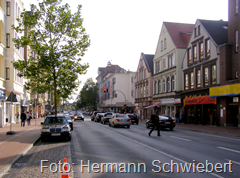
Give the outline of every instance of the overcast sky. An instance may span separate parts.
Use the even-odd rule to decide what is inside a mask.
[[[63,0],[63,4],[68,3],[72,7],[72,12],[75,12],[78,4],[82,4],[82,18],[84,18],[83,26],[90,37],[91,44],[82,61],[90,64],[87,74],[80,77],[82,83],[79,88],[80,90],[88,78],[92,78],[96,81],[98,67],[106,67],[108,61],[127,70],[136,71],[141,52],[148,54],[155,54],[155,52],[161,28],[163,22],[174,22],[195,24],[197,19],[216,20],[228,20],[228,0],[162,0]],[[38,0],[23,0],[25,9],[30,10],[30,4]]]

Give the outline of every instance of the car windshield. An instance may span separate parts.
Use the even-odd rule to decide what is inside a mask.
[[[129,117],[125,114],[117,114],[116,117],[119,118],[127,118]]]
[[[67,122],[65,118],[66,117],[47,117],[45,120],[44,124],[67,124]]]
[[[167,116],[159,116],[159,120],[167,120],[171,118]]]
[[[108,117],[112,117],[112,114],[106,114],[103,116]]]
[[[66,115],[65,117],[67,120],[71,120],[70,116]]]

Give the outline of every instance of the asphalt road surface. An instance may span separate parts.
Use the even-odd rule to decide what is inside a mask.
[[[173,131],[165,130],[161,130],[161,137],[158,137],[155,130],[149,138],[148,134],[149,130],[143,124],[133,125],[129,128],[115,128],[91,121],[89,116],[85,116],[85,121],[75,121],[71,142],[52,141],[44,142],[39,141],[28,154],[20,159],[5,177],[31,177],[58,177],[63,174],[59,171],[55,173],[49,168],[51,163],[54,163],[51,168],[56,170],[55,167],[65,156],[70,166],[70,177],[93,178],[128,177],[134,178],[145,177],[212,177],[229,177],[239,177],[240,173],[240,139],[232,137],[174,129]],[[43,163],[43,167],[44,173],[40,172],[40,160],[50,160]]]

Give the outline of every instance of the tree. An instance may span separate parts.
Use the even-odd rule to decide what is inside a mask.
[[[24,11],[18,19],[18,26],[11,26],[15,31],[19,33],[27,32],[25,36],[13,39],[16,48],[30,46],[31,50],[36,54],[36,57],[32,56],[28,59],[14,62],[13,65],[19,72],[19,76],[32,80],[26,83],[26,88],[36,92],[44,92],[54,90],[54,99],[55,113],[57,113],[57,94],[61,97],[68,98],[79,85],[78,75],[85,74],[90,64],[81,64],[80,62],[90,44],[89,36],[86,33],[85,29],[82,25],[83,20],[81,17],[81,5],[78,5],[77,12],[72,14],[69,4],[61,5],[62,0],[43,0],[38,6],[31,4],[31,12]]]
[[[95,82],[94,83],[92,78],[89,78],[85,83],[79,94],[77,98],[77,108],[79,109],[83,107],[90,106],[96,108],[98,101],[99,103],[98,90],[98,86]]]

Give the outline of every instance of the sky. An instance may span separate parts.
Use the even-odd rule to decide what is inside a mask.
[[[228,21],[228,0],[161,0],[62,0],[63,4],[68,3],[70,6],[73,14],[77,10],[77,6],[81,3],[82,7],[81,13],[83,20],[83,26],[86,30],[86,33],[90,36],[91,44],[82,60],[83,63],[89,63],[90,66],[87,73],[79,78],[82,82],[72,100],[68,101],[72,103],[88,78],[92,78],[96,82],[97,73],[98,67],[106,67],[109,60],[114,65],[118,65],[124,69],[136,72],[141,53],[154,55],[157,47],[158,40],[163,22],[172,22],[194,24],[197,19],[216,20]],[[29,11],[31,3],[38,3],[38,0],[22,0],[25,9]]]

